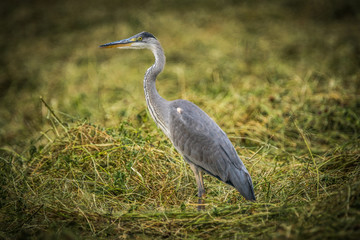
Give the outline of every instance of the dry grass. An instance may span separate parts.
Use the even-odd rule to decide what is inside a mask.
[[[30,158],[8,157],[10,161],[1,167],[6,168],[7,184],[3,191],[7,193],[6,203],[2,208],[2,221],[6,224],[3,231],[12,234],[22,232],[32,235],[56,236],[63,234],[73,236],[123,238],[144,237],[205,238],[212,237],[251,238],[266,237],[317,238],[355,236],[358,232],[360,186],[359,181],[359,142],[349,143],[330,152],[313,156],[315,165],[310,155],[298,156],[292,153],[284,152],[277,147],[264,143],[259,143],[256,152],[246,148],[242,150],[248,157],[244,159],[253,177],[258,200],[255,204],[245,202],[236,191],[212,178],[205,178],[208,191],[206,211],[196,212],[196,187],[191,172],[166,140],[158,140],[157,136],[146,133],[147,126],[135,128],[126,122],[116,129],[103,129],[83,122],[71,127],[51,129],[60,135],[41,150],[33,147]]]

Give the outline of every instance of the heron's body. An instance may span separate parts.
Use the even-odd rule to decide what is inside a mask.
[[[238,156],[232,144],[225,133],[221,129],[207,114],[194,104],[188,101],[180,99],[172,101],[168,101],[164,99],[158,94],[155,83],[157,75],[162,71],[165,64],[165,56],[160,44],[152,34],[146,32],[142,32],[128,39],[101,45],[101,47],[136,48],[146,48],[151,49],[155,57],[155,62],[147,71],[144,78],[144,89],[146,102],[150,113],[155,122],[172,142],[177,150],[189,164],[195,175],[198,188],[199,203],[205,191],[202,176],[203,171],[234,187],[248,200],[255,200],[255,197],[251,178],[246,168]]]

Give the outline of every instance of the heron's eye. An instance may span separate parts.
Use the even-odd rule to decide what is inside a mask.
[[[142,41],[143,38],[142,37],[138,37],[137,41],[138,39],[138,41]]]

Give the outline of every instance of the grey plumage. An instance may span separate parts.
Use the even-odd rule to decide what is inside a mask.
[[[232,144],[225,133],[221,129],[207,114],[194,104],[185,100],[181,100],[168,101],[164,99],[158,94],[155,83],[157,75],[163,70],[165,63],[165,57],[162,47],[155,37],[151,33],[143,32],[131,37],[123,40],[102,45],[99,47],[108,48],[112,47],[123,48],[133,48],[138,49],[147,48],[151,50],[155,57],[155,62],[146,72],[144,79],[144,89],[147,106],[152,117],[156,123],[171,141],[177,150],[189,164],[195,175],[198,188],[199,203],[203,202],[201,199],[205,191],[202,176],[202,172],[209,174],[234,187],[248,200],[256,200],[251,178],[245,166],[238,156]]]

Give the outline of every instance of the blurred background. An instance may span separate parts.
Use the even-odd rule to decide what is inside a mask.
[[[264,105],[287,101],[281,108],[282,114],[298,111],[292,107],[306,93],[300,88],[311,81],[313,92],[320,93],[316,105],[299,108],[322,116],[316,124],[329,128],[333,123],[327,121],[332,104],[348,107],[350,121],[359,121],[360,55],[360,2],[349,0],[288,0],[266,1],[186,0],[182,1],[138,0],[126,1],[104,0],[72,1],[68,0],[56,1],[28,1],[15,0],[0,2],[1,19],[0,60],[0,147],[20,151],[31,143],[46,128],[48,111],[40,100],[40,95],[60,118],[68,122],[79,119],[86,119],[91,122],[105,127],[114,126],[125,120],[141,123],[141,119],[147,116],[142,84],[143,75],[154,59],[150,51],[138,51],[98,49],[99,44],[122,39],[143,31],[151,32],[161,41],[167,57],[167,64],[163,73],[158,80],[159,93],[168,99],[185,98],[194,102],[215,118],[226,131],[235,134],[244,133],[243,124],[251,129],[251,120],[257,121],[250,104],[264,101]],[[359,129],[347,125],[345,118],[336,130],[348,135]],[[321,100],[326,95],[326,104]]]

